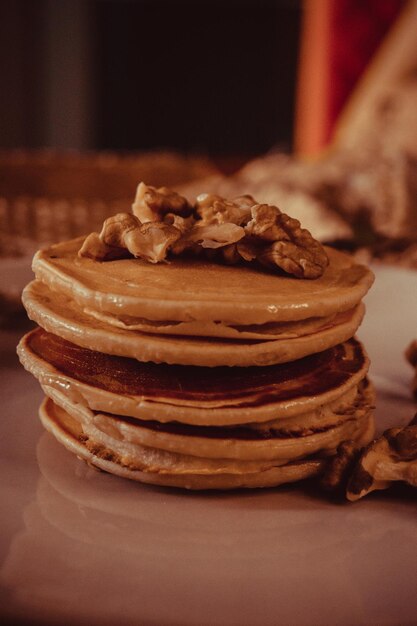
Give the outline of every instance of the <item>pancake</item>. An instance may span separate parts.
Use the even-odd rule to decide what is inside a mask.
[[[99,262],[77,256],[84,239],[80,238],[52,246],[37,253],[33,261],[33,269],[37,278],[56,292],[70,297],[80,310],[88,309],[115,315],[125,315],[152,321],[207,322],[218,322],[225,325],[258,324],[304,320],[317,317],[322,318],[353,309],[360,302],[373,282],[373,274],[368,268],[355,262],[351,257],[330,248],[326,248],[330,263],[321,277],[314,280],[302,280],[260,268],[242,265],[232,267],[191,258],[176,258],[168,263],[154,264],[137,259],[120,259],[116,261]]]
[[[200,368],[144,363],[124,357],[117,357],[84,349],[39,328],[24,336],[19,345],[18,352],[22,363],[42,384],[65,390],[74,400],[95,410],[162,422],[176,421],[196,425],[228,425],[268,421],[319,410],[326,405],[343,401],[343,397],[357,387],[366,375],[369,363],[360,343],[354,339],[323,352],[291,363],[260,368]]]
[[[245,472],[243,467],[235,473],[228,473],[224,465],[218,464],[218,471],[211,472],[183,470],[183,466],[178,467],[178,459],[174,458],[172,468],[167,464],[162,470],[157,464],[147,465],[141,460],[133,461],[100,444],[83,440],[83,433],[80,424],[66,412],[50,400],[46,400],[41,406],[40,417],[43,424],[65,447],[98,468],[111,473],[145,483],[194,489],[227,489],[243,487],[268,487],[301,480],[318,474],[324,468],[326,460],[319,457],[306,459],[281,465],[266,465],[261,469],[256,469],[256,465],[247,465],[252,471]],[[366,421],[363,426],[362,436],[365,436],[369,425]]]
[[[273,207],[254,205],[245,233],[245,246],[234,246],[229,237],[243,227],[233,221],[216,224],[216,237],[186,241],[189,203],[168,190],[147,189],[151,202],[158,202],[139,216],[118,215],[104,223],[102,234],[64,242],[38,252],[32,261],[36,279],[25,288],[22,299],[29,316],[40,326],[22,339],[17,349],[23,366],[38,379],[47,397],[40,409],[41,421],[60,443],[89,463],[110,473],[151,484],[196,489],[224,489],[274,486],[318,475],[345,440],[359,446],[367,444],[375,432],[372,411],[374,392],[366,377],[369,364],[364,348],[354,337],[365,311],[362,301],[373,281],[373,273],[344,254],[327,247],[325,251],[299,224]],[[231,218],[240,220],[250,198],[242,198],[244,207],[213,198],[213,207],[200,206],[207,219]],[[176,226],[160,219],[168,206]],[[165,244],[171,245],[175,234],[175,250],[166,258]],[[213,262],[220,259],[235,262],[241,259],[236,266]],[[217,246],[225,246],[219,256]]]
[[[308,456],[318,452],[332,454],[341,442],[347,439],[355,439],[358,433],[362,433],[364,420],[368,421],[374,400],[373,388],[365,381],[351,403],[339,408],[338,412],[329,411],[328,420],[322,419],[321,424],[315,426],[307,424],[302,425],[302,420],[289,420],[285,427],[277,425],[267,430],[262,430],[244,426],[229,427],[197,426],[186,425],[175,422],[164,424],[154,421],[144,421],[119,415],[99,413],[75,402],[62,391],[43,384],[44,393],[82,425],[83,433],[97,442],[122,453],[130,452],[128,448],[161,450],[176,454],[207,459],[232,459],[238,461],[272,461],[282,463]],[[290,421],[299,422],[295,429]]]
[[[315,317],[304,320],[292,322],[270,322],[263,324],[253,324],[227,325],[219,321],[207,322],[192,321],[188,322],[176,322],[171,320],[163,321],[155,321],[124,315],[115,315],[85,308],[84,313],[109,325],[129,331],[140,331],[144,333],[152,333],[166,335],[183,335],[193,337],[212,337],[242,340],[249,339],[265,340],[270,339],[291,339],[319,332],[346,322],[352,318],[357,309],[364,305],[358,305],[351,310],[324,317]]]
[[[25,287],[22,298],[29,317],[45,329],[83,347],[110,354],[130,357],[142,361],[161,363],[216,367],[221,366],[233,366],[246,367],[254,365],[261,366],[292,361],[313,353],[319,352],[343,342],[354,335],[364,315],[364,305],[360,304],[352,310],[339,314],[338,323],[326,324],[315,332],[288,338],[264,341],[254,340],[237,340],[202,337],[190,337],[146,334],[136,330],[127,330],[108,323],[104,320],[93,318],[78,308],[74,300],[63,294],[56,294],[38,280]]]

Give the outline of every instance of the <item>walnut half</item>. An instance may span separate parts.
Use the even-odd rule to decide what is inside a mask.
[[[252,218],[245,227],[246,234],[258,247],[262,241],[262,245],[256,257],[261,263],[270,267],[278,266],[289,274],[304,278],[317,278],[322,275],[329,262],[327,255],[322,245],[314,239],[309,231],[302,228],[299,221],[283,213],[276,207],[264,204],[252,206],[251,212]]]

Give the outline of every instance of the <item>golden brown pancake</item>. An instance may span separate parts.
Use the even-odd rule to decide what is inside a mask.
[[[52,246],[36,254],[32,263],[36,276],[53,290],[71,297],[81,309],[87,308],[116,315],[122,314],[155,321],[210,322],[217,321],[227,324],[252,324],[304,320],[314,317],[325,317],[354,308],[361,300],[373,282],[373,272],[343,253],[326,248],[330,262],[322,277],[315,280],[302,280],[275,272],[244,266],[232,267],[191,258],[177,258],[168,263],[154,264],[136,259],[122,259],[115,261],[98,262],[88,258],[79,258],[78,253],[83,240],[77,239]]]
[[[245,472],[245,465],[235,466],[219,463],[212,471],[208,470],[204,462],[199,469],[195,461],[193,469],[187,466],[187,459],[182,459],[182,463],[173,455],[164,454],[165,466],[161,467],[161,458],[158,454],[156,462],[148,452],[146,459],[135,459],[96,442],[86,439],[79,422],[49,399],[41,405],[40,417],[43,424],[65,447],[90,463],[105,471],[145,483],[188,488],[189,489],[222,489],[276,486],[285,483],[301,480],[319,474],[326,462],[325,458],[313,457],[284,464],[247,464],[248,472]],[[361,436],[369,439],[367,432],[369,425],[365,420]],[[230,467],[235,471],[229,472]]]
[[[145,447],[193,457],[204,458],[209,466],[208,459],[244,461],[271,461],[283,463],[308,456],[318,452],[329,454],[334,452],[339,444],[348,438],[353,439],[362,431],[363,421],[369,418],[374,399],[373,389],[368,382],[364,381],[353,400],[335,410],[330,410],[320,424],[310,424],[308,415],[304,415],[288,420],[285,426],[278,423],[266,429],[257,429],[250,425],[240,425],[232,427],[206,426],[195,426],[173,422],[163,424],[156,421],[145,421],[123,416],[93,411],[81,404],[74,401],[62,391],[43,384],[44,393],[82,425],[84,435],[113,449],[130,447],[137,448],[136,455]],[[118,443],[113,443],[106,441],[109,437]]]
[[[56,294],[38,280],[25,287],[22,298],[29,316],[45,329],[81,346],[110,354],[132,357],[141,361],[201,366],[236,366],[245,367],[253,365],[262,366],[296,360],[312,353],[321,351],[344,341],[353,335],[361,322],[364,312],[364,307],[361,303],[354,309],[336,314],[331,322],[326,318],[322,324],[308,332],[313,320],[307,320],[306,328],[299,329],[299,335],[289,336],[273,340],[233,339],[209,337],[194,337],[177,335],[149,334],[116,326],[104,320],[93,317],[78,307],[76,302],[63,294]],[[303,322],[294,323],[302,326]]]
[[[169,421],[205,425],[227,425],[266,421],[302,414],[339,400],[358,385],[365,376],[368,368],[368,360],[359,342],[354,339],[323,352],[294,362],[260,368],[199,368],[147,363],[84,349],[42,329],[37,329],[24,337],[18,349],[22,363],[42,384],[60,388],[64,387],[80,402],[88,405],[91,409],[165,422]]]
[[[227,325],[219,321],[207,322],[192,321],[188,322],[181,322],[169,320],[165,321],[154,321],[121,314],[116,315],[98,311],[93,309],[85,308],[84,313],[108,325],[123,329],[127,331],[133,331],[137,330],[143,333],[154,333],[160,335],[183,335],[187,337],[211,337],[242,340],[252,339],[261,340],[291,339],[314,334],[345,323],[352,319],[362,305],[360,304],[350,310],[325,317],[315,317],[300,321],[278,322],[268,322],[264,324],[253,324]],[[40,286],[35,282],[31,288],[40,297]]]

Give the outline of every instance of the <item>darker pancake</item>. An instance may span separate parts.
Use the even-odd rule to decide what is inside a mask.
[[[136,418],[108,413],[101,411],[100,413],[112,419],[118,421],[150,430],[167,434],[171,434],[189,437],[196,437],[214,439],[236,439],[246,441],[254,441],[278,439],[290,439],[306,437],[324,432],[337,427],[349,420],[356,419],[361,412],[369,411],[371,407],[366,393],[369,388],[369,381],[366,377],[360,384],[358,395],[349,407],[345,409],[345,413],[349,418],[343,417],[343,412],[339,413],[340,417],[339,421],[329,423],[323,422],[320,426],[291,428],[280,428],[275,426],[269,428],[255,429],[245,425],[229,426],[206,426],[185,424],[177,422],[162,423],[154,420],[140,420]]]
[[[150,399],[180,399],[204,402],[236,399],[241,406],[251,406],[321,394],[340,386],[365,365],[365,356],[359,343],[354,339],[317,354],[311,355],[294,362],[262,367],[231,368],[225,367],[201,367],[144,363],[134,359],[109,355],[82,348],[57,336],[38,328],[27,336],[28,347],[39,357],[51,364],[59,371],[83,383],[118,394],[133,396],[145,396]]]

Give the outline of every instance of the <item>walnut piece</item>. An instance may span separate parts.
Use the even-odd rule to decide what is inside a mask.
[[[217,195],[204,193],[199,195],[196,200],[195,207],[195,211],[198,217],[206,224],[217,224],[232,223],[238,225],[246,223],[251,217],[251,208],[257,203],[252,196],[248,195],[237,197],[232,200],[227,200]]]
[[[297,277],[313,279],[322,275],[328,264],[328,257],[322,245],[314,239],[308,231],[301,228],[299,221],[284,214],[277,207],[257,203],[251,195],[240,196],[230,200],[211,194],[200,194],[193,208],[184,197],[165,187],[157,189],[140,182],[132,209],[133,214],[120,213],[106,220],[100,234],[95,233],[87,237],[78,255],[99,260],[108,260],[125,257],[127,253],[154,263],[164,261],[168,254],[177,255],[184,253],[201,254],[213,261],[219,260],[231,264],[256,261],[270,268],[278,268]]]
[[[142,182],[138,185],[135,200],[132,206],[132,213],[143,223],[151,221],[156,222],[161,220],[165,214],[170,213],[186,217],[192,213],[192,208],[187,199],[167,187],[155,188]]]
[[[233,223],[221,223],[205,224],[202,222],[197,222],[185,237],[192,243],[197,243],[204,248],[216,249],[231,244],[235,243],[240,240],[245,236],[245,232],[243,228]]]
[[[181,232],[174,226],[160,222],[149,222],[142,224],[138,218],[128,213],[120,213],[105,220],[101,234],[93,233],[87,237],[79,252],[79,256],[103,261],[126,257],[127,253],[152,263],[157,263],[165,260],[169,247],[181,237]]]
[[[263,204],[252,207],[251,212],[252,218],[246,226],[244,231],[250,237],[270,243],[261,250],[257,257],[261,263],[270,267],[278,266],[289,274],[305,278],[316,278],[322,275],[328,264],[328,257],[322,245],[312,237],[309,231],[302,229],[299,221],[281,212],[277,207]]]
[[[356,501],[372,491],[388,488],[393,481],[403,481],[414,487],[417,487],[417,413],[411,423],[403,428],[392,428],[384,432],[382,436],[364,448],[354,468],[346,489],[346,498],[351,501]]]
[[[128,251],[116,246],[109,246],[103,242],[98,233],[94,232],[86,237],[81,248],[78,253],[78,256],[83,257],[90,258],[94,260],[114,260],[130,256],[129,255]]]
[[[408,347],[406,351],[405,355],[409,363],[415,368],[415,372],[414,377],[412,382],[412,386],[413,394],[417,401],[417,340],[414,340]]]
[[[321,487],[326,491],[336,495],[340,495],[345,491],[348,480],[351,473],[360,453],[360,449],[356,443],[350,439],[341,443],[338,447],[335,456],[331,458],[320,481]]]

